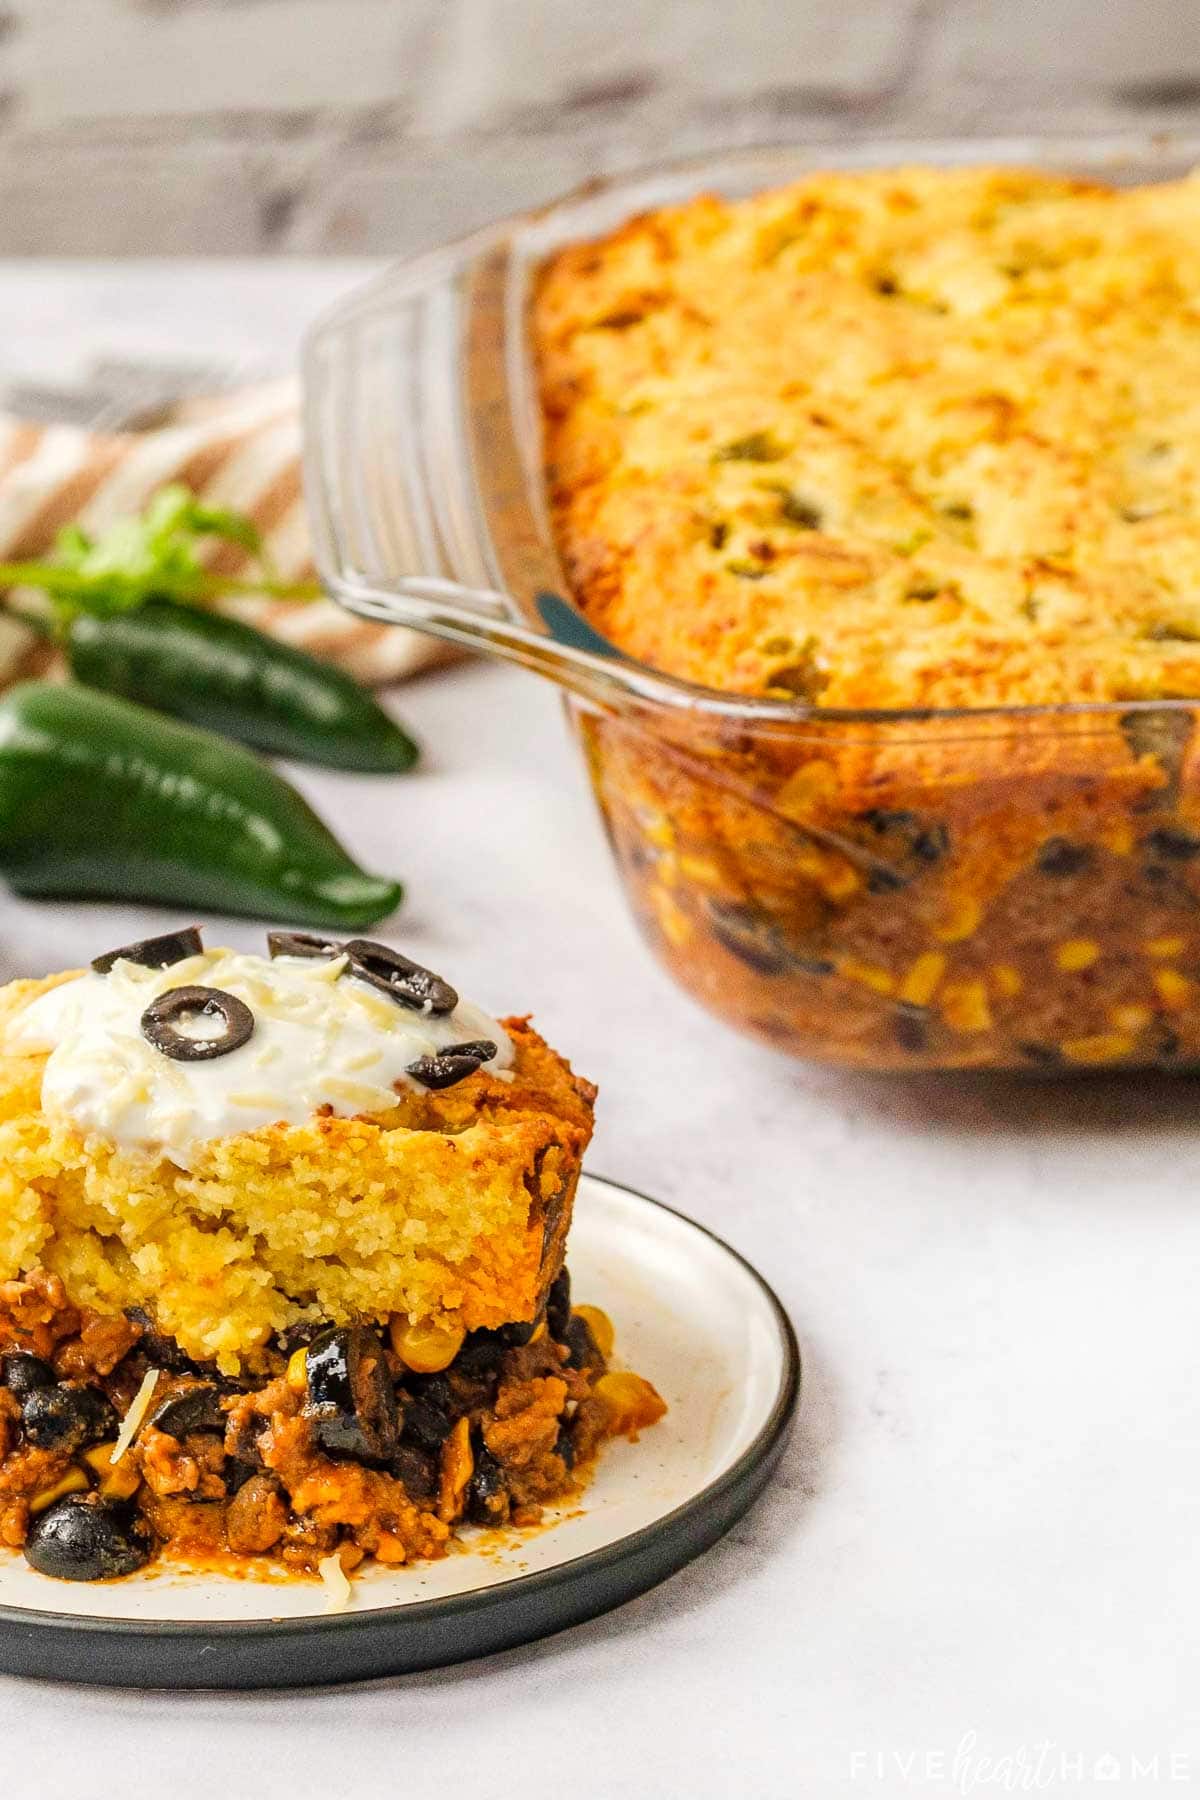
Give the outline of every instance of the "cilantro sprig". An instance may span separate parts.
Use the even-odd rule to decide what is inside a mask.
[[[323,591],[316,581],[282,581],[269,561],[260,532],[250,518],[236,510],[206,506],[183,484],[172,484],[158,491],[141,514],[115,521],[102,533],[92,538],[75,523],[60,530],[52,560],[0,563],[0,589],[24,587],[42,590],[52,603],[56,622],[61,628],[81,613],[107,616],[137,609],[153,598],[191,606],[230,594],[262,595],[296,601],[319,599]],[[258,562],[252,579],[237,579],[207,570],[201,559],[201,548],[209,539],[234,544]]]

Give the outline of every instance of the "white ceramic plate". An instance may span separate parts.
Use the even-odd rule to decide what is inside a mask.
[[[594,1616],[655,1584],[708,1547],[754,1501],[781,1453],[798,1395],[799,1363],[792,1328],[763,1279],[722,1242],[672,1210],[598,1177],[583,1176],[577,1198],[569,1255],[575,1299],[602,1307],[616,1322],[618,1359],[651,1379],[669,1404],[668,1416],[633,1444],[620,1440],[606,1447],[583,1496],[533,1533],[475,1533],[443,1560],[404,1569],[368,1568],[354,1579],[351,1609],[330,1615],[321,1583],[292,1577],[230,1578],[161,1565],[118,1582],[75,1585],[41,1577],[18,1556],[0,1553],[0,1670],[46,1677],[143,1686],[260,1686],[346,1680],[428,1667],[495,1651]]]

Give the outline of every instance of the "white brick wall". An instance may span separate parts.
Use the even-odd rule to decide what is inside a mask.
[[[1200,0],[602,0],[10,0],[0,6],[0,254],[385,250],[419,247],[599,172],[718,144],[877,131],[901,135],[990,130],[1187,128],[1200,125]]]

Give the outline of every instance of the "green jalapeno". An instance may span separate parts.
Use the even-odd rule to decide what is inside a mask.
[[[394,911],[402,896],[401,885],[361,870],[295,789],[254,756],[220,738],[83,686],[29,682],[0,696],[0,870],[17,892],[31,896],[123,899],[176,904],[317,926],[358,928],[374,924]]]
[[[362,772],[395,773],[409,770],[417,759],[417,747],[354,679],[298,649],[278,642],[234,619],[168,601],[152,600],[133,610],[106,615],[80,613],[65,622],[62,638],[71,672],[82,683],[221,733],[266,752]]]

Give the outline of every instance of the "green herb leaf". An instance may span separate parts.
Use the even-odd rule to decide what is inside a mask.
[[[136,609],[154,598],[192,605],[229,593],[266,593],[276,597],[305,601],[321,595],[317,582],[281,582],[267,563],[261,534],[251,518],[235,510],[206,506],[183,484],[171,484],[154,495],[142,514],[117,520],[95,539],[73,522],[58,533],[55,560],[42,563],[0,564],[0,587],[23,586],[41,588],[50,598],[61,624],[82,612],[102,616]],[[206,538],[234,544],[259,562],[259,573],[256,579],[238,580],[209,573],[199,553]]]

